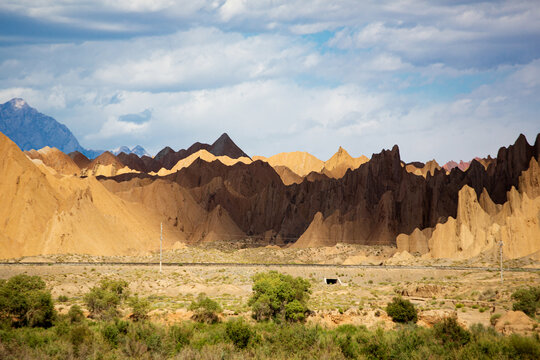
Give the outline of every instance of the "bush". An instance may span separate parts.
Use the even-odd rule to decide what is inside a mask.
[[[306,280],[299,277],[293,278],[292,276],[281,274],[276,271],[270,271],[265,273],[258,273],[253,276],[253,294],[248,303],[252,308],[253,316],[256,320],[281,319],[286,319],[290,321],[303,321],[308,311],[306,304],[310,293],[310,283]]]
[[[89,311],[92,317],[99,317],[103,319],[108,319],[116,317],[118,315],[117,306],[128,296],[127,282],[123,280],[119,280],[103,279],[98,286],[91,288],[89,293],[84,296],[84,300]]]
[[[137,296],[130,298],[129,305],[130,305],[132,309],[132,313],[131,317],[134,321],[138,321],[147,319],[148,317],[148,313],[150,309],[150,304],[148,300],[140,298]]]
[[[57,302],[67,302],[69,300],[67,296],[63,295],[59,295],[57,300],[59,301]]]
[[[71,306],[69,311],[68,312],[68,318],[71,323],[78,323],[83,321],[84,319],[84,315],[82,309],[77,304]]]
[[[172,325],[168,330],[168,336],[171,341],[176,352],[178,352],[185,346],[189,344],[192,336],[192,330],[184,326]]]
[[[101,333],[104,339],[113,347],[117,347],[120,333],[119,330],[114,323],[110,323],[106,325],[101,329]]]
[[[207,297],[205,293],[200,293],[195,301],[192,302],[189,309],[194,311],[194,316],[193,314],[192,319],[196,321],[210,324],[218,322],[219,318],[217,314],[222,311],[221,306],[215,301]]]
[[[448,317],[442,321],[435,324],[433,328],[435,337],[441,340],[444,345],[457,346],[463,346],[467,344],[471,339],[471,333],[460,326],[457,321],[454,317]]]
[[[515,301],[513,305],[513,311],[522,311],[530,317],[534,317],[536,313],[537,309],[540,305],[540,287],[535,288],[530,286],[528,289],[526,288],[519,289],[512,294],[512,297]]]
[[[511,349],[513,357],[520,359],[540,359],[540,345],[538,341],[532,338],[525,337],[513,335],[509,337],[509,342]]]
[[[56,316],[56,313],[51,295],[44,282],[39,276],[29,276],[24,274],[15,276],[6,281],[1,279],[0,284],[0,320],[8,323],[12,326],[51,327]]]
[[[249,325],[244,322],[243,318],[239,318],[234,320],[229,320],[226,324],[226,332],[227,336],[233,343],[237,347],[241,349],[246,348],[252,335],[252,331]]]
[[[418,318],[417,311],[415,307],[411,302],[400,297],[394,297],[392,302],[387,304],[386,310],[387,314],[391,317],[394,322],[402,323],[406,323],[411,322],[416,323]]]
[[[70,336],[69,335],[70,341],[76,349],[83,343],[88,340],[92,337],[92,333],[90,329],[85,325],[77,325],[71,329]]]
[[[337,339],[337,343],[344,357],[348,359],[355,359],[358,357],[359,347],[358,343],[354,340],[350,334],[348,334],[344,337],[341,337]]]

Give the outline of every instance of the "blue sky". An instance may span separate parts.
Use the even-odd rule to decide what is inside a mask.
[[[195,141],[212,142],[225,131],[250,155],[270,155],[283,151],[306,150],[326,161],[341,145],[354,156],[371,154],[398,143],[404,161],[436,159],[440,163],[496,153],[499,147],[509,145],[523,132],[531,143],[540,129],[540,7],[535,1],[333,1],[155,0],[83,1],[4,0],[0,4],[0,102],[22,96],[31,106],[67,125],[86,148],[105,149],[141,144],[153,154],[168,144],[175,149],[186,148]]]

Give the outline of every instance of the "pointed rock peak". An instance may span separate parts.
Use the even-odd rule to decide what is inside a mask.
[[[17,109],[21,109],[29,106],[25,100],[21,98],[14,98],[7,102],[12,108]]]
[[[233,142],[232,140],[227,133],[223,133],[214,143],[213,145],[222,142]]]
[[[527,140],[525,135],[521,133],[518,137],[515,143],[516,144],[521,144],[523,143],[529,145],[528,141]]]
[[[216,156],[228,156],[232,158],[250,157],[242,151],[232,140],[227,133],[224,133],[213,143],[208,151]]]
[[[340,146],[337,152],[332,156],[330,160],[334,159],[339,159],[348,158],[346,159],[352,158],[348,152]]]
[[[171,153],[175,153],[175,151],[171,148],[168,146],[167,146],[161,150],[156,154],[155,159],[159,161],[164,157],[169,154]]]

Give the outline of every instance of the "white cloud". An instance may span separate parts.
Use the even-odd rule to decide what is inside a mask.
[[[0,40],[23,39],[20,44],[0,47],[0,103],[16,96],[25,98],[32,106],[66,124],[87,148],[107,148],[139,143],[154,152],[168,144],[175,148],[186,147],[195,141],[211,142],[224,131],[250,154],[270,155],[278,151],[306,150],[326,159],[342,144],[354,155],[370,154],[399,143],[404,159],[415,160],[471,158],[497,146],[512,142],[520,131],[531,134],[538,131],[540,60],[540,8],[523,1],[472,4],[417,1],[393,2],[313,1],[307,6],[303,1],[121,1],[115,2],[71,1],[47,2],[22,0],[1,2],[0,10],[80,29],[85,27],[106,32],[101,40],[83,33],[75,38],[59,38],[58,43],[24,44],[24,39],[41,39],[31,33],[4,35]],[[153,109],[149,121],[139,123],[121,120],[123,115],[143,113],[147,109]],[[337,31],[328,43],[328,34],[307,36],[324,30]],[[128,39],[108,38],[107,34],[126,32]]]

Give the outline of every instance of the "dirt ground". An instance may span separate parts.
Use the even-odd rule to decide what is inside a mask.
[[[128,282],[132,294],[148,298],[152,306],[151,318],[168,323],[190,318],[189,306],[199,293],[205,293],[223,306],[225,317],[239,315],[249,317],[248,300],[251,294],[251,276],[258,272],[272,270],[309,279],[313,291],[308,305],[313,312],[307,321],[331,327],[344,323],[390,328],[394,325],[384,311],[386,304],[398,294],[409,299],[416,304],[420,312],[420,324],[428,326],[441,317],[456,314],[459,321],[466,326],[479,323],[489,326],[491,316],[495,313],[504,313],[511,308],[511,292],[520,287],[540,284],[540,271],[505,272],[504,284],[500,284],[500,272],[481,270],[399,269],[375,268],[353,268],[334,265],[318,266],[273,265],[215,266],[188,265],[164,266],[161,275],[158,266],[134,265],[28,265],[18,264],[14,265],[0,265],[0,278],[6,278],[22,273],[41,276],[50,288],[55,299],[62,295],[67,296],[69,301],[57,304],[59,311],[67,311],[72,304],[83,304],[83,295],[101,279],[106,277],[121,278]],[[104,259],[75,256],[58,258],[53,256],[22,259],[28,261],[89,260],[100,261]],[[338,278],[343,284],[329,285],[324,283],[323,278]],[[179,258],[178,251],[166,254],[166,259]],[[139,261],[155,261],[155,254],[150,254]],[[218,255],[204,257],[210,261],[222,260]],[[236,250],[230,258],[240,257],[242,250]],[[261,257],[273,249],[263,249]],[[123,313],[129,314],[129,307]],[[192,257],[191,263],[198,259]]]

